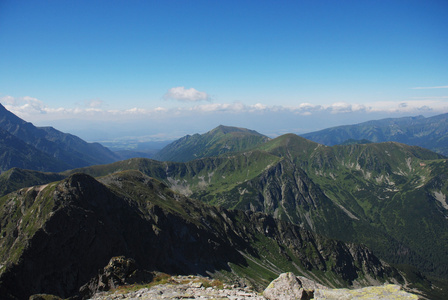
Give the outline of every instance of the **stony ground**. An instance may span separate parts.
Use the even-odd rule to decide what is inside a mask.
[[[248,288],[242,288],[226,285],[203,277],[193,276],[174,276],[169,279],[167,283],[155,285],[149,288],[146,287],[135,291],[128,291],[133,288],[123,289],[118,289],[112,293],[108,292],[96,294],[92,299],[99,300],[132,299],[140,299],[138,300],[151,299],[157,300],[162,299],[231,299],[233,300],[242,299],[265,300],[266,298]]]
[[[165,283],[143,288],[133,287],[120,288],[111,292],[105,292],[96,294],[92,299],[97,300],[134,299],[138,300],[151,299],[157,300],[162,299],[215,299],[219,300],[224,299],[238,300],[247,299],[253,300],[280,299],[284,300],[289,299],[299,299],[295,296],[289,295],[283,295],[273,298],[270,297],[266,298],[262,295],[248,288],[242,288],[223,284],[203,277],[191,276],[173,276]],[[384,300],[392,299],[399,300],[417,300],[418,296],[403,291],[400,286],[391,284],[387,285],[379,286],[351,290],[347,289],[334,289],[318,288],[314,290],[314,299],[365,300]],[[282,289],[283,293],[288,289]]]

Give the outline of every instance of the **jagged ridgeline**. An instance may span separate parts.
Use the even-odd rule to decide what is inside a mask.
[[[326,238],[265,214],[230,210],[207,205],[174,192],[161,182],[145,175],[139,171],[123,171],[96,179],[86,174],[74,174],[61,181],[19,190],[0,198],[1,237],[0,242],[0,293],[3,299],[26,299],[31,295],[38,293],[52,294],[64,298],[77,295],[81,287],[97,275],[98,270],[106,266],[111,257],[122,255],[133,258],[141,269],[184,274],[206,274],[228,280],[239,279],[263,288],[280,273],[289,271],[312,278],[326,285],[335,287],[350,286],[354,284],[367,285],[387,281],[405,282],[395,269],[382,262],[367,248],[353,244],[347,244]]]
[[[228,208],[264,212],[333,238],[366,244],[381,257],[392,263],[413,265],[428,274],[448,278],[448,226],[447,183],[448,165],[445,157],[423,148],[391,142],[326,147],[293,134],[287,134],[266,142],[256,148],[246,152],[204,158],[183,163],[163,162],[141,159],[133,159],[108,165],[85,168],[77,170],[96,176],[103,176],[119,170],[136,169],[162,181],[176,191],[207,203],[218,205]]]

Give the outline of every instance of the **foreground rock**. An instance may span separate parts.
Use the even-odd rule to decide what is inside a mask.
[[[417,295],[411,294],[406,292],[401,289],[401,286],[392,284],[387,285],[368,287],[364,288],[351,290],[347,289],[320,289],[315,291],[315,299],[340,299],[355,300],[360,299],[382,299],[411,300],[415,300],[419,299]]]
[[[312,299],[314,294],[314,290],[308,290],[304,289],[301,282],[292,272],[281,274],[276,280],[272,281],[268,287],[265,290],[263,294],[266,298],[271,300],[278,299],[288,300],[301,299],[305,300]]]
[[[98,276],[92,279],[86,284],[80,288],[80,296],[83,298],[87,298],[99,292],[106,291],[122,286],[145,282],[151,282],[153,279],[153,274],[143,270],[139,270],[134,260],[123,256],[113,257],[105,268],[99,272]]]
[[[405,300],[418,299],[418,296],[403,291],[399,285],[389,284],[381,286],[375,286],[351,290],[347,289],[330,289],[303,277],[297,277],[292,273],[283,273],[266,288],[263,294],[269,300],[290,300],[329,299],[342,299],[346,300],[365,299],[398,299]]]

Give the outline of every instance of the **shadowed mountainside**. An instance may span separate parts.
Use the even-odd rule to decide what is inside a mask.
[[[101,145],[97,143],[88,143],[73,135],[61,132],[51,127],[37,127],[32,124],[21,119],[7,110],[0,104],[0,128],[8,132],[27,145],[25,148],[23,145],[13,148],[21,155],[20,160],[22,164],[26,164],[25,168],[35,169],[38,166],[37,170],[50,171],[60,171],[68,169],[98,164],[110,163],[119,159],[117,155]],[[41,158],[47,161],[53,159],[46,165],[40,161]],[[24,167],[21,165],[9,164],[8,167]],[[10,143],[5,143],[3,147],[9,147]],[[30,156],[31,153],[37,153],[37,156]],[[17,140],[13,140],[13,144],[18,144]],[[43,151],[47,156],[43,155]],[[26,159],[22,159],[25,155]]]
[[[365,247],[331,240],[260,213],[234,211],[205,205],[180,195],[168,189],[164,184],[137,171],[126,171],[103,177],[98,181],[86,174],[75,174],[59,182],[20,190],[1,198],[0,218],[1,222],[0,259],[2,265],[0,279],[0,293],[7,299],[23,299],[37,293],[44,293],[67,297],[76,295],[81,287],[97,275],[98,270],[106,266],[111,258],[122,255],[133,258],[141,269],[178,274],[208,274],[216,277],[229,279],[246,278],[247,282],[259,287],[264,287],[281,272],[290,271],[313,278],[329,286],[341,287],[355,284],[368,285],[388,280],[404,282],[395,269],[382,262]]]

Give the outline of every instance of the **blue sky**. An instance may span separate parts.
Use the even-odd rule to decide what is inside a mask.
[[[355,123],[372,119],[422,114],[427,116],[448,112],[448,1],[362,1],[137,1],[44,1],[1,0],[0,5],[0,103],[19,116],[40,126],[48,125],[79,135],[88,140],[102,140],[130,136],[141,136],[147,139],[170,138],[198,132],[205,132],[221,124],[247,127],[273,136],[287,132],[302,133],[336,125]]]

